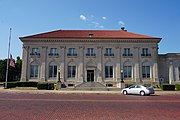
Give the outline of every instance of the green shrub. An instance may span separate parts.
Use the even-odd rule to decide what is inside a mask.
[[[17,86],[17,82],[8,82],[7,84],[7,88],[13,88]],[[4,82],[4,86],[5,88],[5,84]]]
[[[20,87],[37,87],[37,82],[17,82],[17,86]]]
[[[180,90],[180,84],[175,84],[175,86],[176,90]]]
[[[174,91],[175,89],[175,85],[169,84],[162,84],[161,87],[161,89],[166,91],[167,90]]]
[[[48,89],[48,83],[46,82],[38,82],[37,85],[37,89],[44,89],[42,90]]]
[[[125,88],[127,88],[133,85],[134,84],[125,84]]]

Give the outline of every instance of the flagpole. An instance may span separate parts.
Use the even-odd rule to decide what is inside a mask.
[[[6,75],[5,88],[7,88],[7,84],[8,76],[9,62],[9,58],[10,50],[11,36],[11,30],[13,29],[10,28],[9,42],[8,47],[8,51],[7,64],[6,71]]]

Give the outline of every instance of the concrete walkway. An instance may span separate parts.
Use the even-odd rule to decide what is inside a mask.
[[[24,93],[39,94],[48,94],[46,93],[51,94],[119,94],[119,95],[121,94],[120,91],[96,91],[80,90],[38,90],[35,88],[19,88],[5,89],[2,87],[0,87],[0,92],[16,93]],[[180,91],[155,91],[155,95],[180,95]]]

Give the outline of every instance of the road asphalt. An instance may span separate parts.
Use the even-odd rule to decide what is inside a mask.
[[[38,90],[34,88],[19,88],[5,89],[2,87],[0,87],[0,92],[16,93],[24,93],[39,94],[47,94],[45,93],[52,94],[121,94],[120,91],[97,91],[81,90]],[[180,91],[155,91],[155,95],[180,95]]]

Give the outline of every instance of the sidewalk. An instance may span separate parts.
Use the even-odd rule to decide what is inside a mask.
[[[17,88],[9,89],[5,89],[2,87],[0,87],[0,92],[15,93],[24,93],[39,94],[116,94],[120,95],[121,94],[120,91],[96,91],[80,90],[38,90],[34,88]],[[155,95],[180,95],[180,91],[155,91]]]

